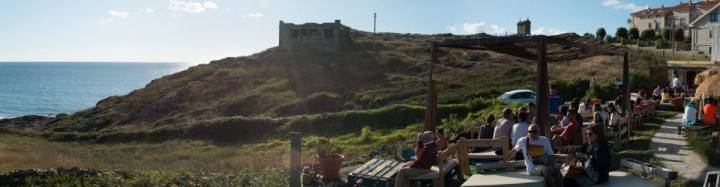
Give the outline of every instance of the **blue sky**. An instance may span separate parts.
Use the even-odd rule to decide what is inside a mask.
[[[599,27],[604,27],[612,34],[617,27],[625,26],[630,12],[649,6],[676,5],[679,0],[477,0],[473,1],[407,0],[365,0],[361,1],[317,0],[277,1],[271,0],[64,0],[2,0],[0,4],[0,61],[118,61],[206,63],[211,60],[232,56],[242,56],[252,54],[277,45],[278,20],[295,23],[314,22],[331,22],[338,18],[346,25],[361,30],[372,31],[372,12],[378,13],[378,32],[418,33],[441,33],[470,34],[481,32],[504,34],[515,32],[515,23],[521,18],[531,18],[533,34],[554,34],[562,32],[593,33]]]

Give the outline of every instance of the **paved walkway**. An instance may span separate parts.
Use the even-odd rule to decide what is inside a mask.
[[[706,171],[716,171],[720,169],[716,168],[710,168],[707,164],[703,162],[700,156],[689,148],[687,141],[683,135],[677,135],[677,127],[681,122],[682,116],[681,114],[672,118],[666,119],[665,123],[661,124],[661,128],[656,131],[651,141],[650,148],[654,154],[665,167],[677,171],[681,177],[688,179],[700,180],[700,181],[704,180]]]

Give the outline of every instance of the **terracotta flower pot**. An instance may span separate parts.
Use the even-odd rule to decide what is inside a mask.
[[[342,165],[342,162],[344,158],[344,156],[339,154],[334,154],[332,155],[320,157],[321,156],[317,156],[317,158],[319,162],[320,172],[320,176],[321,174],[323,180],[327,181],[329,180],[338,179],[339,177],[339,172]]]

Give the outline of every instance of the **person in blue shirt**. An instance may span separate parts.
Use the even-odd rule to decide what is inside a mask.
[[[549,112],[551,114],[558,114],[559,112],[559,108],[563,103],[564,102],[562,97],[556,94],[556,90],[553,88],[550,89],[550,90],[548,102]]]

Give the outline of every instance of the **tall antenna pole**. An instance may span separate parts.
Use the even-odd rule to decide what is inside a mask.
[[[376,16],[377,18],[376,13],[374,13],[373,16],[373,34],[377,33],[376,32]]]

